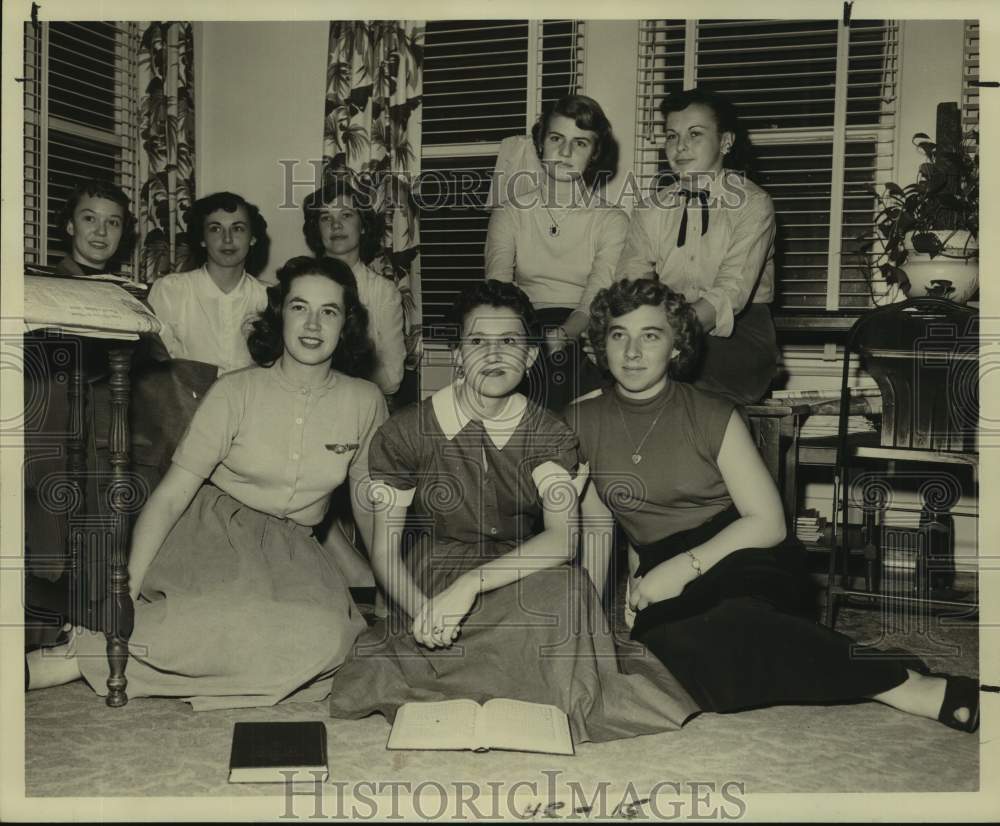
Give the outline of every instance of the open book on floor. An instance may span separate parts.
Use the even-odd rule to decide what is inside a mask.
[[[398,710],[387,744],[387,750],[463,750],[484,751],[493,749],[571,755],[575,753],[566,713],[554,706],[507,699],[492,699],[481,705],[468,698],[437,702],[413,702],[405,704]]]
[[[308,782],[323,782],[328,778],[326,726],[322,721],[304,722],[238,722],[234,725],[230,764],[229,783]]]

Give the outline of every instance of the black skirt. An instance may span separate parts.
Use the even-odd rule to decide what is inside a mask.
[[[638,613],[631,637],[645,644],[671,671],[704,711],[729,712],[755,707],[794,703],[816,704],[866,699],[901,684],[908,677],[905,665],[897,658],[868,650],[862,653],[852,639],[802,614],[802,598],[805,581],[804,570],[779,561],[773,549],[749,548],[735,551],[691,581],[677,597],[652,604]],[[700,546],[740,517],[734,506],[699,526],[636,549],[640,559],[639,576],[666,560]]]

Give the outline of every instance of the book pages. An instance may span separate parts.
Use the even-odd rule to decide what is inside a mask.
[[[449,750],[474,749],[478,747],[476,736],[476,718],[480,711],[479,705],[472,700],[461,699],[441,702],[417,702],[404,704],[397,712],[387,744],[387,749]]]
[[[566,714],[554,706],[499,698],[487,701],[480,716],[482,723],[481,739],[491,748],[573,755],[574,750]]]

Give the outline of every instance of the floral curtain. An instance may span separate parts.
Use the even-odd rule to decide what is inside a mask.
[[[420,117],[413,114],[421,107],[424,25],[416,21],[334,21],[330,22],[324,130],[324,173],[351,174],[360,192],[370,193],[370,205],[384,228],[380,252],[368,266],[395,282],[402,294],[406,328],[407,368],[416,369],[420,353],[421,324],[418,213],[411,194],[411,181],[419,173]]]
[[[153,21],[144,26],[139,50],[140,132],[142,143],[139,166],[141,186],[138,209],[141,246],[139,265],[139,280],[150,283],[162,274],[191,268],[193,259],[183,218],[195,195],[194,164],[194,54],[191,22],[171,21]]]

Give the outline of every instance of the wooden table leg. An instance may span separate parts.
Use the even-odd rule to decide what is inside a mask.
[[[129,348],[114,348],[109,351],[111,420],[109,434],[109,447],[111,471],[109,502],[113,523],[113,530],[110,581],[111,587],[110,628],[106,629],[109,667],[107,706],[120,707],[127,703],[125,667],[127,661],[128,641],[132,633],[134,621],[134,608],[129,592],[127,553],[129,511],[138,496],[134,482],[129,477],[129,437],[128,414],[130,387],[129,373],[131,354]]]
[[[68,614],[73,622],[81,622],[86,613],[87,598],[83,591],[83,538],[79,530],[74,530],[74,518],[87,512],[87,484],[86,479],[87,465],[86,430],[84,423],[88,386],[84,378],[83,357],[80,341],[76,341],[72,353],[67,389],[68,426],[66,431],[69,435],[66,443],[67,459],[67,475],[73,490],[73,503],[67,514],[67,538],[69,543]]]

